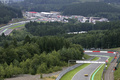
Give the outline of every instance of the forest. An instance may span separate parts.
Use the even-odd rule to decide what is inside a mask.
[[[61,70],[62,67],[67,65],[68,60],[81,60],[84,55],[83,50],[83,48],[87,49],[94,48],[100,48],[102,49],[120,47],[120,21],[113,21],[111,22],[99,22],[95,24],[87,23],[76,23],[78,22],[72,23],[50,22],[43,23],[43,22],[40,23],[36,22],[31,22],[27,23],[23,29],[16,31],[15,29],[9,36],[5,36],[3,33],[0,37],[0,77],[2,78],[6,78],[18,75],[19,74],[30,74],[34,75],[37,74],[50,73],[56,71]],[[66,34],[69,32],[75,32],[84,31],[82,30],[87,31],[87,33],[81,34]]]
[[[86,23],[73,23],[75,24],[71,23],[67,23],[55,22],[50,22],[44,23],[40,22],[42,23],[35,22],[31,22],[26,24],[25,27],[29,33],[30,32],[32,35],[37,36],[51,36],[49,35],[53,36],[56,35],[67,34],[69,32],[77,32],[84,31],[99,30],[109,30],[118,29],[120,26],[120,22],[118,21],[114,21],[112,22],[97,22],[96,24]]]
[[[119,47],[120,45],[120,21],[114,21],[110,22],[99,22],[95,24],[87,23],[67,23],[51,22],[43,23],[31,22],[25,25],[26,28],[28,32],[29,32],[35,36],[61,36],[68,39],[71,42],[75,44],[83,45],[81,46],[84,48],[93,48],[91,47],[98,48],[102,48],[102,49],[106,48],[110,48]],[[81,34],[66,34],[69,32],[79,32],[82,31],[86,31],[89,33]]]
[[[20,8],[25,11],[35,11],[39,12],[50,11],[58,11],[62,13],[60,14],[67,15],[74,15],[89,16],[102,17],[107,18],[112,21],[113,20],[120,20],[120,7],[119,9],[118,5],[109,4],[102,1],[98,2],[84,2],[84,3],[80,0],[64,0],[66,1],[62,0],[44,0],[46,1],[42,0],[25,0],[25,1],[20,3],[16,3],[10,4],[10,6],[18,8]]]
[[[15,76],[19,74],[31,74],[33,75],[38,74],[49,73],[60,70],[62,66],[66,66],[69,59],[82,59],[83,55],[84,56],[82,47],[80,45],[74,44],[73,44],[66,39],[62,37],[50,36],[46,36],[42,37],[36,36],[28,35],[29,33],[25,36],[26,31],[25,33],[24,30],[22,35],[21,32],[22,31],[13,31],[13,36],[5,36],[4,33],[0,36],[0,78],[7,78]],[[25,37],[20,37],[23,36]]]
[[[111,3],[120,3],[120,0],[104,0],[104,2]]]
[[[62,8],[61,10],[62,10],[64,15],[77,15],[88,16],[103,17],[108,18],[110,20],[119,20],[120,18],[120,13],[119,15],[120,9],[115,7],[116,6],[113,6],[110,4],[105,3],[101,2],[88,2],[86,3],[81,3],[68,5]]]
[[[3,33],[0,37],[0,79],[13,77],[14,76],[21,74],[33,74],[31,75],[49,73],[57,71],[62,69],[62,67],[67,65],[68,60],[81,60],[83,56],[84,58],[83,48],[86,49],[94,48],[99,49],[97,48],[102,49],[120,47],[120,21],[115,21],[113,20],[119,20],[120,18],[120,9],[114,7],[106,3],[98,3],[94,2],[88,3],[81,3],[80,4],[78,0],[25,0],[24,3],[20,3],[20,4],[16,3],[12,4],[15,8],[5,6],[1,4],[0,5],[0,24],[5,24],[9,22],[12,18],[21,17],[22,17],[22,14],[20,9],[15,9],[17,8],[21,8],[22,10],[35,11],[49,11],[53,10],[58,11],[62,11],[64,15],[71,15],[73,14],[87,16],[92,16],[105,17],[113,21],[109,22],[98,22],[95,24],[87,23],[82,23],[72,20],[68,23],[56,22],[32,22],[32,21],[26,24],[24,29],[18,30],[14,30],[9,36],[5,36]],[[87,33],[81,34],[68,34],[66,33],[73,32],[79,32],[81,31],[87,31]]]
[[[36,11],[40,12],[47,11],[60,11],[61,7],[66,5],[74,3],[79,2],[79,0],[24,0],[24,1],[20,3],[17,3],[9,4],[15,7],[21,8],[22,10],[29,11]]]
[[[22,18],[23,17],[22,14],[21,10],[19,9],[14,8],[6,6],[1,3],[0,4],[0,24],[6,24],[11,20],[13,19],[11,18]]]

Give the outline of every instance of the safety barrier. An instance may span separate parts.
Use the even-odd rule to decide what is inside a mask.
[[[73,66],[67,68],[66,70],[62,71],[56,79],[56,80],[60,80],[66,73],[82,65],[82,62],[81,64],[77,64]],[[87,60],[91,60],[95,57],[91,57],[90,59]]]
[[[60,80],[66,73],[82,65],[83,64],[77,64],[73,66],[68,68],[60,73],[58,77],[57,76],[56,80]],[[91,51],[87,50],[83,52],[96,52],[105,53],[109,53],[116,54],[116,52],[114,51]],[[106,71],[106,67],[105,67],[103,72],[102,75],[102,80],[103,80],[103,76],[105,71]],[[88,60],[91,60],[95,57],[93,57]],[[111,60],[114,61],[114,60],[115,59]]]
[[[96,51],[85,50],[84,52],[89,52],[89,53],[93,52],[104,53],[109,53],[116,54],[116,52],[112,51],[98,51],[94,50]]]
[[[106,66],[105,65],[103,72],[102,73],[101,80],[104,80],[104,74],[106,70]],[[110,63],[112,63],[115,59],[116,58],[113,58]]]
[[[120,56],[119,54],[119,59],[118,57],[116,64],[117,62],[117,64],[115,68],[117,69],[119,65],[120,61]]]

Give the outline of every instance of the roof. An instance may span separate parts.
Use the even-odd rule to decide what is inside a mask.
[[[31,13],[38,13],[36,12],[28,12]]]

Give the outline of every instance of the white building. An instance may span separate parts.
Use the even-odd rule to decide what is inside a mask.
[[[83,20],[80,22],[84,23],[89,20],[89,17],[83,17]]]
[[[96,22],[109,22],[109,20],[105,18],[95,17],[90,17],[89,22],[90,23],[96,24]]]

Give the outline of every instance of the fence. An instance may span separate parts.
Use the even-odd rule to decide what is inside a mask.
[[[56,79],[56,80],[60,80],[66,73],[82,65],[83,64],[76,64],[76,65],[69,67],[65,70],[60,73],[59,75]],[[95,57],[91,57],[90,59],[87,60],[91,60]]]
[[[106,70],[106,66],[105,65],[103,72],[102,73],[101,80],[104,80],[104,74]],[[115,59],[116,58],[113,58],[110,63],[112,63]]]
[[[119,65],[120,61],[120,56],[119,54],[119,59],[118,57],[116,64],[117,62],[116,69],[117,69]]]

